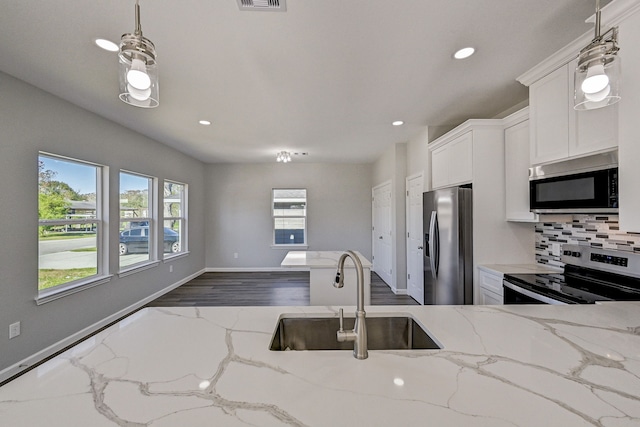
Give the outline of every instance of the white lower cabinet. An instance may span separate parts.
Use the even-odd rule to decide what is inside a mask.
[[[479,305],[503,305],[503,280],[504,274],[499,272],[491,271],[491,272],[483,269],[479,269],[478,279],[479,277]]]

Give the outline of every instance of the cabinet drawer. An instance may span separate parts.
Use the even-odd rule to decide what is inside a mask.
[[[488,273],[484,271],[480,271],[479,276],[480,286],[502,296],[503,294],[503,275],[496,275]]]

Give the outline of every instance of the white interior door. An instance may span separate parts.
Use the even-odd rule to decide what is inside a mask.
[[[387,182],[373,189],[373,207],[372,211],[373,221],[372,239],[373,245],[373,269],[381,278],[386,283],[393,288],[392,273],[392,252],[391,229],[391,182]]]
[[[423,174],[418,174],[406,179],[407,198],[407,264],[407,291],[409,295],[421,304],[424,304],[423,250],[423,208],[422,204],[423,186]]]

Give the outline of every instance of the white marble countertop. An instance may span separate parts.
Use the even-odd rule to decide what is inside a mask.
[[[281,267],[287,267],[298,268],[302,267],[311,268],[336,268],[339,259],[344,251],[289,251],[281,263]],[[372,263],[367,259],[358,251],[354,251],[359,258],[364,268],[371,268]],[[345,268],[353,267],[354,265],[350,258],[345,259]]]
[[[367,307],[368,317],[380,313],[410,313],[444,345],[443,350],[370,351],[368,360],[355,360],[350,351],[274,352],[267,349],[280,313],[335,315],[331,307],[238,307],[146,308],[103,331],[0,388],[0,424],[4,426],[247,426],[426,426],[623,426],[640,425],[640,303],[608,303],[588,306],[433,306]]]
[[[479,269],[487,271],[491,273],[504,274],[543,274],[562,273],[563,269],[556,266],[551,266],[539,263],[532,263],[530,264],[494,264],[478,265]]]

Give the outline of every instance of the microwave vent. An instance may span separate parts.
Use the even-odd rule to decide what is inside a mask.
[[[278,11],[282,12],[286,11],[286,0],[237,0],[240,11]]]
[[[612,151],[553,163],[535,166],[529,168],[529,179],[534,180],[574,174],[599,170],[614,168],[618,168],[618,153],[616,149]]]

